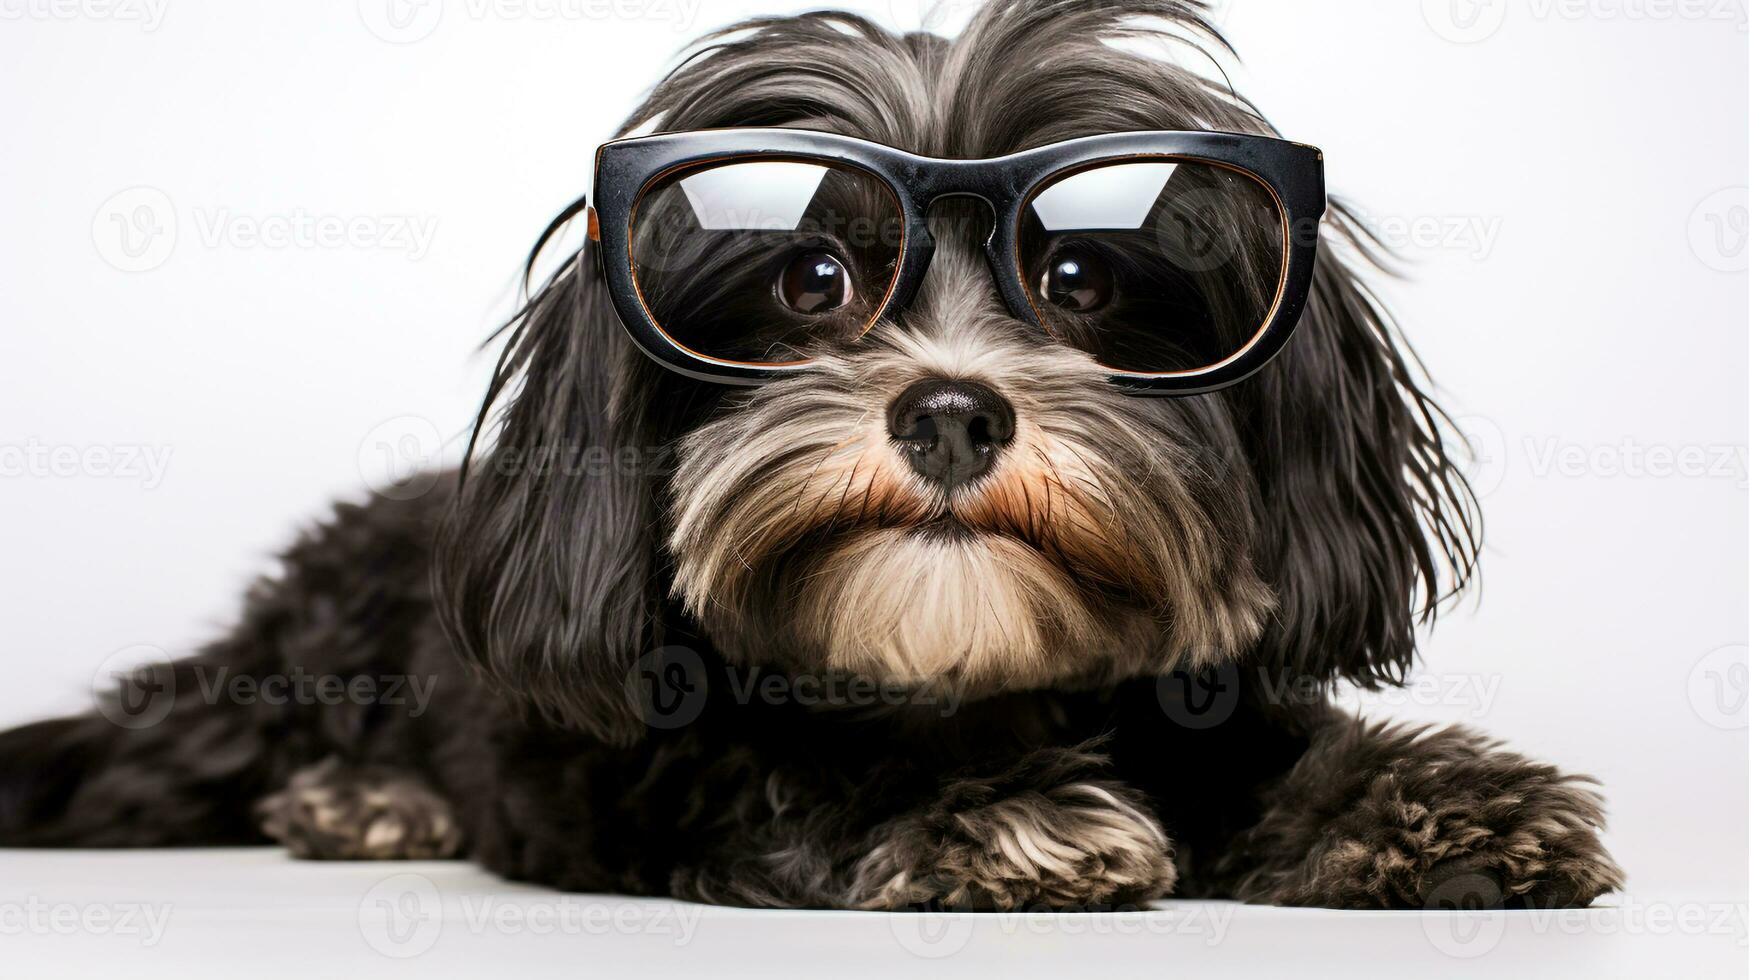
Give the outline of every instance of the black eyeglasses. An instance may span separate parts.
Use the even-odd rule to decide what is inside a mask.
[[[656,135],[611,142],[599,148],[591,231],[616,310],[632,338],[651,358],[684,375],[715,382],[754,383],[808,368],[811,350],[856,341],[883,317],[907,308],[923,279],[935,248],[926,215],[935,201],[956,196],[982,199],[997,215],[986,245],[987,260],[1011,314],[1094,357],[1120,385],[1145,393],[1188,394],[1215,390],[1243,379],[1267,363],[1288,340],[1308,294],[1325,200],[1321,152],[1310,146],[1259,136],[1204,132],[1131,132],[1076,139],[990,160],[934,159],[851,137],[788,129],[729,129]]]

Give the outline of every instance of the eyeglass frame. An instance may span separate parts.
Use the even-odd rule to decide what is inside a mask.
[[[1012,315],[1049,334],[1052,330],[1039,313],[1023,279],[1018,243],[1024,210],[1044,185],[1077,171],[1126,162],[1183,161],[1224,166],[1254,180],[1271,193],[1282,221],[1283,259],[1277,291],[1264,323],[1246,345],[1220,362],[1197,370],[1147,373],[1106,368],[1112,382],[1133,393],[1172,396],[1212,392],[1240,382],[1270,362],[1290,340],[1309,295],[1316,258],[1319,223],[1326,207],[1322,152],[1315,147],[1267,136],[1206,131],[1136,131],[1080,137],[995,158],[972,160],[927,157],[856,137],[788,128],[733,128],[665,133],[614,140],[598,148],[588,227],[619,320],[637,347],[661,365],[696,380],[741,385],[757,384],[807,370],[811,360],[764,364],[716,358],[687,348],[661,328],[642,298],[630,244],[637,206],[651,186],[674,173],[703,166],[764,160],[823,164],[862,172],[879,181],[893,196],[902,214],[902,234],[893,282],[864,327],[864,334],[885,316],[908,307],[926,276],[936,245],[927,223],[929,209],[939,200],[960,196],[982,200],[997,216],[984,251],[1003,299]]]

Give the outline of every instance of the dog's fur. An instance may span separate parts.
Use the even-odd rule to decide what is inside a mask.
[[[1460,878],[1515,901],[1585,903],[1622,881],[1597,839],[1599,800],[1584,784],[1467,733],[1364,725],[1303,691],[1400,682],[1414,657],[1414,627],[1473,574],[1477,545],[1473,504],[1403,344],[1350,265],[1365,243],[1336,208],[1297,337],[1252,381],[1210,396],[1150,400],[1120,394],[1085,355],[1048,340],[1004,310],[977,246],[979,208],[943,207],[938,251],[919,300],[859,343],[819,350],[820,368],[752,390],[727,390],[666,372],[634,351],[612,313],[592,255],[571,257],[512,325],[467,471],[419,499],[346,506],[285,554],[283,574],[253,589],[237,629],[198,655],[155,671],[173,701],[158,724],[122,728],[102,714],[44,722],[0,735],[0,845],[151,846],[282,841],[304,858],[467,856],[508,877],[563,887],[780,907],[1104,908],[1174,893],[1334,907],[1426,907]],[[1272,132],[1256,110],[1220,85],[1114,42],[1170,34],[1218,43],[1195,4],[1176,0],[1019,0],[990,5],[958,39],[893,34],[856,17],[825,13],[757,21],[715,38],[657,86],[625,130],[787,125],[855,135],[935,156],[981,158],[1088,134],[1156,128]],[[972,378],[1002,393],[1018,416],[1015,443],[985,479],[946,496],[911,477],[883,429],[888,403],[912,381]],[[382,697],[328,704],[211,698],[212,672],[260,678],[291,673],[435,681],[428,711]]]

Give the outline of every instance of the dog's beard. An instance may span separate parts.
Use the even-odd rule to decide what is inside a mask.
[[[673,487],[674,592],[727,656],[801,671],[836,670],[907,683],[953,682],[973,692],[1098,680],[1216,662],[1255,641],[1273,598],[1252,569],[1250,501],[1256,496],[1246,469],[1224,448],[1238,443],[1216,416],[1122,395],[1091,360],[1073,349],[1026,341],[1022,324],[971,309],[908,330],[881,326],[851,354],[823,355],[813,371],[764,386],[685,438]],[[947,493],[912,472],[887,432],[887,405],[910,384],[928,378],[975,379],[1001,393],[1015,408],[1015,437],[982,479]]]

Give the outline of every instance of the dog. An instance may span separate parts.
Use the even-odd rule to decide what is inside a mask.
[[[0,735],[0,846],[151,847],[280,843],[301,859],[470,859],[506,878],[550,886],[758,907],[852,909],[1115,909],[1174,895],[1350,909],[1474,904],[1585,905],[1624,881],[1598,839],[1603,807],[1590,781],[1520,757],[1476,732],[1365,723],[1331,704],[1331,686],[1401,684],[1415,657],[1415,629],[1474,576],[1480,524],[1444,421],[1397,330],[1363,283],[1369,240],[1339,204],[1324,217],[1290,341],[1243,381],[1181,398],[1136,397],[1065,330],[1041,330],[1002,296],[989,256],[991,208],[961,193],[927,210],[933,254],[908,300],[853,337],[811,338],[803,366],[743,387],[664,365],[628,333],[596,212],[579,203],[543,234],[528,267],[587,214],[593,240],[538,286],[509,326],[465,466],[428,491],[339,506],[250,591],[235,629],[190,657],[131,673],[93,714],[39,722]],[[940,161],[988,160],[1113,133],[1176,132],[1275,135],[1255,108],[1225,87],[1123,43],[1165,36],[1223,43],[1190,0],[1011,0],[986,6],[958,38],[893,33],[857,16],[827,12],[756,20],[711,37],[655,87],[621,132],[707,133],[760,127],[829,134]],[[839,266],[810,260],[775,286],[698,288],[646,300],[681,318],[779,298],[801,314],[843,301]],[[1077,324],[1102,288],[1082,261],[1059,298]],[[240,697],[214,677],[242,678],[281,697]]]

